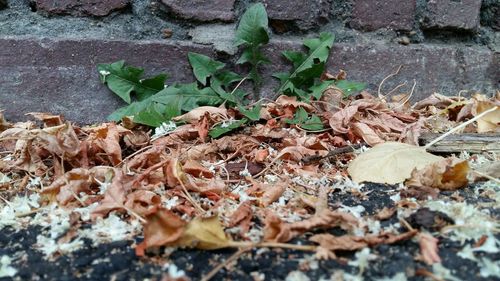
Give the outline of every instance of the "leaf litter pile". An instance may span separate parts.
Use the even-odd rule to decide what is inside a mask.
[[[42,113],[31,113],[36,120],[11,124],[0,115],[0,229],[4,236],[0,236],[0,277],[45,278],[35,272],[21,273],[30,257],[22,251],[10,251],[9,247],[24,241],[9,241],[18,233],[32,228],[38,231],[28,247],[48,261],[60,261],[88,247],[96,249],[110,243],[128,240],[124,247],[135,253],[128,260],[158,265],[157,279],[170,280],[209,279],[214,276],[245,280],[396,280],[492,280],[500,278],[498,221],[500,198],[498,150],[469,153],[465,150],[453,156],[432,154],[425,151],[452,133],[494,134],[499,132],[500,110],[500,93],[491,98],[477,94],[470,98],[442,96],[436,93],[410,107],[406,95],[390,99],[364,91],[346,99],[341,89],[331,84],[318,100],[307,104],[289,96],[281,96],[272,102],[262,104],[253,124],[248,124],[217,139],[209,137],[210,129],[241,118],[243,109],[206,106],[198,107],[176,118],[183,124],[165,123],[153,134],[148,127],[124,118],[122,122],[80,127],[58,116]],[[96,279],[91,270],[74,268],[69,278]],[[419,137],[430,132],[444,136],[424,146],[418,146]],[[203,264],[189,264],[185,256],[204,254]],[[468,271],[457,268],[452,257],[467,265]],[[280,273],[279,266],[291,263],[292,268]]]

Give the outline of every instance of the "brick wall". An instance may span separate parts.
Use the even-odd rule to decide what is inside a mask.
[[[65,114],[69,118],[89,123],[101,120],[121,103],[99,83],[95,69],[97,63],[125,59],[150,71],[163,71],[169,73],[173,80],[193,81],[185,54],[192,50],[208,54],[231,64],[238,50],[232,46],[232,38],[238,18],[252,1],[240,0],[36,0],[0,0],[0,106],[11,119],[20,119],[24,113],[31,111],[48,111]],[[312,0],[263,0],[268,12],[273,38],[267,49],[274,63],[264,71],[270,74],[274,71],[286,69],[287,65],[280,56],[280,50],[300,48],[302,39],[322,31],[334,32],[337,39],[329,66],[331,73],[344,68],[348,73],[348,78],[367,82],[371,90],[376,90],[381,80],[403,64],[400,74],[386,83],[383,92],[406,82],[401,91],[409,91],[415,80],[415,100],[436,92],[450,95],[469,94],[475,91],[491,94],[499,88],[500,14],[500,0]],[[269,77],[270,84],[264,88],[262,95],[273,96],[277,83]]]

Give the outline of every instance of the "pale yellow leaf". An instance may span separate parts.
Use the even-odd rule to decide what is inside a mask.
[[[368,182],[392,184],[403,182],[411,176],[411,173],[415,168],[420,169],[427,165],[441,160],[443,158],[426,152],[424,148],[403,143],[393,142],[387,142],[382,144],[377,145],[368,151],[361,154],[349,164],[348,171],[353,180],[358,183],[363,182]]]
[[[225,234],[222,226],[217,216],[212,216],[214,217],[204,218],[197,217],[189,222],[183,235],[178,243],[178,245],[206,250],[210,250],[224,248],[230,246],[231,240],[228,239]]]

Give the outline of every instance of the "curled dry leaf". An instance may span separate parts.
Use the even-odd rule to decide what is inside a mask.
[[[42,194],[48,195],[50,197],[54,197],[62,205],[66,205],[71,201],[75,200],[75,196],[83,192],[87,194],[91,193],[91,187],[95,187],[97,183],[96,179],[102,182],[108,177],[108,174],[114,174],[113,168],[102,166],[96,166],[90,169],[76,168],[67,172],[62,176],[56,180],[49,186],[42,190]]]
[[[125,206],[125,202],[127,199],[127,195],[134,189],[138,187],[138,183],[136,182],[134,177],[126,174],[118,168],[113,170],[114,173],[111,182],[105,191],[103,200],[101,200],[100,204],[93,210],[91,215],[94,218],[102,216],[106,216],[110,211],[116,210],[123,211],[129,209]],[[134,205],[132,202],[128,204]],[[132,197],[131,200],[135,200]]]
[[[240,232],[242,235],[248,232],[253,215],[252,206],[249,200],[244,202],[238,207],[229,218],[229,221],[228,226],[231,227],[239,226],[241,231]]]
[[[208,169],[206,168],[197,161],[192,160],[188,160],[183,166],[183,171],[188,174],[190,174],[195,177],[200,177],[211,178],[214,176],[212,172]]]
[[[415,230],[400,234],[384,233],[377,235],[358,236],[352,235],[335,236],[331,234],[317,234],[308,239],[311,241],[319,244],[319,249],[321,249],[317,256],[322,259],[335,257],[334,251],[342,250],[345,251],[349,251],[358,250],[367,247],[373,247],[382,244],[390,244],[409,239],[416,235],[418,231]]]
[[[344,134],[348,132],[348,125],[354,116],[358,111],[359,107],[357,106],[349,106],[345,108],[344,108],[332,115],[329,119],[329,124],[333,131],[340,134]]]
[[[203,218],[197,217],[188,223],[185,231],[179,240],[179,246],[183,246],[207,250],[211,250],[223,248],[230,246],[232,241],[227,238],[223,228],[219,220],[218,216],[213,216],[208,218]]]
[[[146,217],[147,223],[143,226],[144,232],[144,241],[138,245],[135,250],[138,256],[144,256],[145,249],[152,247],[166,246],[172,244],[179,239],[184,232],[186,223],[179,216],[167,209],[160,208],[155,212],[153,212]]]
[[[261,198],[261,205],[265,207],[269,206],[269,205],[278,200],[286,189],[287,185],[287,183],[279,182],[281,183],[271,184],[264,184],[262,188],[264,191]]]
[[[161,202],[161,197],[157,194],[151,191],[145,190],[137,190],[132,192],[126,196],[126,201],[124,205],[129,209],[132,210],[141,216],[147,215],[152,212],[158,207],[160,206]]]
[[[469,166],[467,160],[462,160],[452,157],[450,157],[430,164],[420,169],[417,169],[412,172],[410,177],[406,183],[407,186],[418,187],[428,187],[437,188],[443,190],[454,190],[465,187],[468,182],[467,176],[469,171]]]
[[[435,263],[440,263],[441,259],[438,252],[438,244],[439,240],[432,236],[431,234],[427,233],[419,233],[417,237],[418,237],[419,241],[420,251],[423,261],[429,265],[431,265]]]
[[[474,115],[478,115],[485,111],[489,110],[495,107],[496,109],[477,120],[477,133],[494,132],[498,132],[500,127],[500,102],[496,104],[488,101],[477,101],[476,109]]]
[[[309,112],[314,111],[314,107],[308,103],[302,102],[297,101],[297,97],[293,96],[280,95],[277,99],[276,99],[274,103],[281,106],[286,107],[291,106],[295,108],[301,107],[308,111]]]
[[[109,159],[112,165],[116,166],[122,161],[121,148],[119,143],[120,141],[120,133],[118,128],[115,123],[107,123],[95,128],[90,129],[91,136],[89,138],[89,143],[90,147],[97,150],[98,149],[104,151]]]
[[[217,120],[224,119],[228,119],[227,110],[226,108],[215,107],[211,106],[202,106],[194,109],[190,111],[185,114],[172,118],[172,120],[177,122],[182,121],[192,124],[197,124],[201,117],[202,118],[207,112],[212,118],[213,119]]]
[[[392,208],[384,207],[384,208],[376,213],[374,217],[378,220],[386,220],[390,218],[395,214],[397,209],[396,208]]]
[[[388,142],[380,144],[361,154],[349,164],[348,171],[353,180],[358,183],[363,182],[368,182],[394,184],[402,182],[409,178],[412,172],[415,168],[419,169],[424,167],[429,164],[439,161],[444,158],[427,153],[424,148],[396,142]]]
[[[299,235],[307,231],[318,228],[327,228],[340,227],[345,230],[350,230],[359,225],[358,219],[350,214],[326,209],[316,214],[310,218],[302,221],[291,223],[285,223],[276,215],[270,211],[267,212],[264,222],[265,223],[264,232],[264,241],[282,242],[286,242]]]
[[[66,159],[74,157],[78,155],[80,151],[80,142],[73,128],[69,122],[58,126],[50,127],[38,130],[33,130],[33,132],[37,137],[37,141],[40,142],[42,147],[51,153],[55,154]]]
[[[351,125],[352,131],[358,136],[360,136],[368,145],[373,146],[383,143],[384,141],[376,132],[376,131],[366,124],[360,122],[356,122],[352,124]]]

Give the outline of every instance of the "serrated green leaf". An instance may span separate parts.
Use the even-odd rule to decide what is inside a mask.
[[[321,33],[319,38],[308,39],[304,41],[304,45],[308,48],[308,54],[306,55],[298,52],[288,51],[283,52],[284,56],[293,63],[294,67],[292,72],[285,81],[285,76],[281,75],[279,77],[282,83],[278,90],[277,89],[278,94],[284,93],[284,94],[304,96],[304,88],[311,88],[315,83],[315,79],[319,78],[324,69],[331,48],[335,37],[329,33]],[[299,89],[302,89],[299,95]]]
[[[302,128],[303,129],[312,131],[316,131],[324,129],[324,127],[321,120],[318,116],[313,114],[314,115],[309,116],[309,114],[304,108],[300,107],[295,113],[293,119],[286,119],[285,122],[289,124],[294,124]]]
[[[244,119],[238,120],[227,125],[223,123],[216,126],[211,130],[210,130],[209,134],[212,138],[216,138],[239,128],[245,124],[249,120],[245,118]]]
[[[238,107],[239,110],[244,116],[253,121],[257,121],[260,120],[260,114],[261,108],[262,108],[260,103],[257,103],[257,104],[252,107],[253,108],[247,109],[239,104]]]
[[[167,77],[164,73],[151,78],[142,80],[141,78],[143,74],[143,69],[125,65],[123,60],[110,64],[98,64],[98,69],[101,82],[107,84],[108,88],[125,101],[130,104],[132,101],[131,94],[135,93],[138,100],[146,99],[164,88],[164,83]]]
[[[254,82],[254,93],[255,97],[258,97],[258,92],[262,83],[262,79],[259,73],[259,65],[271,62],[266,58],[260,49],[263,45],[269,43],[268,24],[268,17],[264,5],[261,3],[257,3],[248,8],[242,16],[236,32],[235,46],[245,45],[245,48],[237,62],[237,64],[241,64],[248,63],[252,65],[248,78]]]
[[[224,68],[225,64],[221,62],[214,60],[207,56],[198,53],[188,52],[188,59],[193,70],[193,72],[196,78],[202,85],[207,86],[209,77],[214,77],[217,72],[223,68]]]
[[[344,97],[347,97],[353,94],[363,90],[366,88],[366,84],[364,83],[357,82],[345,80],[340,80],[335,83],[336,87],[337,87],[342,90],[343,94],[344,92]]]
[[[198,107],[203,106],[216,106],[220,105],[223,101],[211,88],[207,88],[199,89],[197,83],[191,83],[189,84],[182,84],[169,87],[160,92],[152,98],[152,101],[160,103],[167,105],[172,104],[178,104],[181,111],[189,111]]]
[[[318,116],[313,114],[307,121],[299,125],[301,128],[310,131],[318,131],[324,129],[324,128],[323,124],[321,120]]]
[[[243,44],[253,45],[255,46],[264,44],[268,43],[269,39],[267,30],[268,24],[268,18],[267,13],[263,4],[261,3],[257,3],[248,8],[242,16],[235,35],[236,39],[236,46]]]
[[[154,127],[159,127],[163,123],[167,121],[176,116],[180,115],[180,111],[178,105],[174,104],[165,105],[157,103],[154,103],[149,107],[144,110],[137,113],[134,117],[133,121],[136,123],[143,124]]]
[[[316,99],[320,99],[323,93],[330,85],[334,84],[334,81],[332,80],[325,80],[320,83],[313,86],[309,88],[310,91],[312,96]]]

